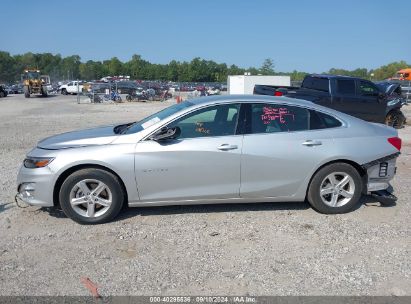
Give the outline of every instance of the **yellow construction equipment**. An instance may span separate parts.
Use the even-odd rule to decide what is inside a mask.
[[[22,74],[23,86],[23,90],[26,98],[29,98],[31,94],[40,94],[45,97],[48,95],[46,84],[42,78],[41,80],[40,70],[34,69],[25,69],[23,76]]]

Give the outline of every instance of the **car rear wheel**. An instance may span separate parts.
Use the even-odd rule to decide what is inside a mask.
[[[90,168],[77,171],[70,175],[63,183],[61,187],[59,196],[61,208],[66,215],[73,220],[81,224],[99,224],[107,222],[115,218],[122,208],[124,200],[124,194],[123,189],[117,177],[109,172],[99,169]]]
[[[351,165],[344,163],[334,163],[321,168],[314,176],[309,187],[307,198],[311,206],[316,210],[322,213],[331,214],[345,213],[351,211],[359,202],[362,191],[362,180],[358,171]]]

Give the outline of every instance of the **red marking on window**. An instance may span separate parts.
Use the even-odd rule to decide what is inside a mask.
[[[261,118],[264,124],[268,124],[272,121],[278,119],[280,123],[284,124],[286,122],[285,118],[290,115],[294,121],[294,114],[290,113],[290,111],[286,108],[281,108],[263,107],[263,113],[261,116]]]

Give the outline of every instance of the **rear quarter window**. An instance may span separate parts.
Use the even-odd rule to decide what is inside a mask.
[[[314,130],[332,128],[341,127],[342,125],[341,121],[330,115],[312,110],[310,110],[310,130]]]

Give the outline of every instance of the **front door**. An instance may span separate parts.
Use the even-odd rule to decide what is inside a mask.
[[[385,113],[387,105],[387,101],[378,89],[374,84],[368,81],[363,80],[359,80],[357,83],[358,101],[365,120],[374,122],[385,123]]]
[[[236,135],[237,121],[240,108],[240,104],[223,104],[211,106],[196,110],[170,123],[167,127],[174,127],[178,126],[181,130],[181,134],[177,139],[162,141],[145,140],[137,144],[135,155],[135,174],[141,201],[174,201],[212,199],[239,198],[240,176],[240,166],[242,142],[243,135]]]

